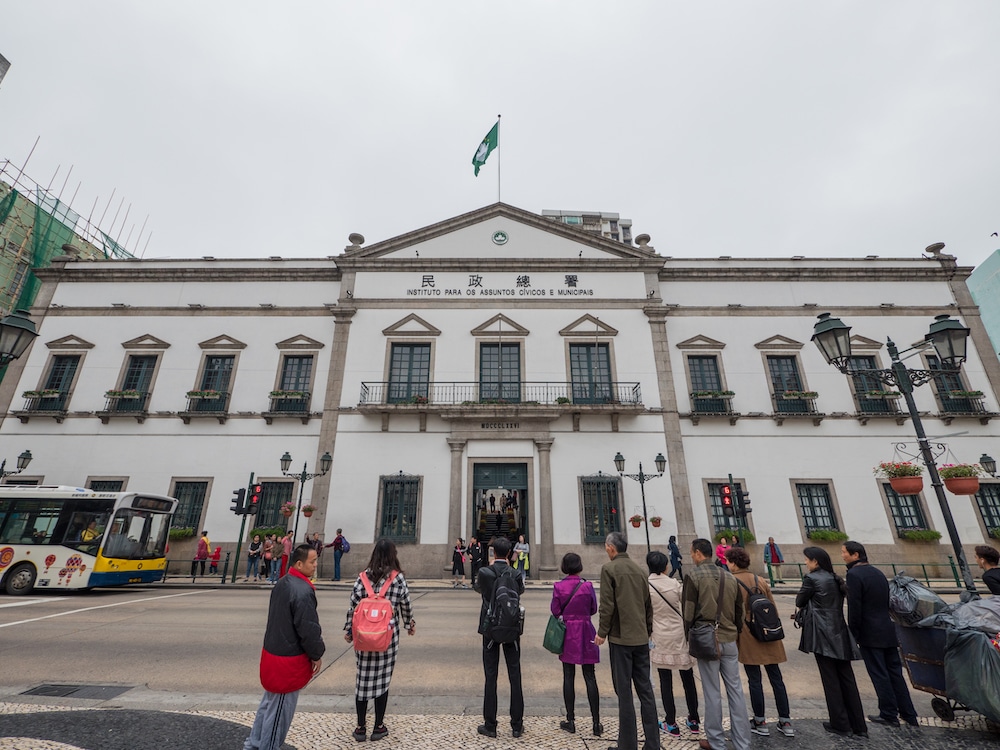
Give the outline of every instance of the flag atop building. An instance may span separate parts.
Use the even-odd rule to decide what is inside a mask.
[[[499,119],[482,141],[477,150],[473,158],[472,163],[475,169],[475,176],[478,176],[480,167],[484,165],[490,154],[498,146],[498,141]]]

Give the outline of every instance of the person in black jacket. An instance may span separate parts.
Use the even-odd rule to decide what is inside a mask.
[[[477,537],[472,536],[468,548],[471,567],[471,581],[473,588],[476,588],[478,573],[484,562],[486,550]]]
[[[980,545],[975,548],[977,562],[983,571],[982,579],[992,595],[996,596],[1000,596],[1000,563],[1000,553],[993,547],[986,545]]]
[[[797,608],[804,611],[795,613],[796,622],[801,622],[802,631],[799,651],[814,654],[824,690],[830,721],[822,724],[826,731],[843,736],[853,734],[864,737],[868,736],[864,712],[851,663],[860,657],[843,615],[843,606],[846,595],[846,583],[834,574],[829,554],[823,548],[807,547],[803,551],[809,572],[804,576],[802,586],[796,597],[795,603]]]
[[[917,716],[903,675],[894,626],[889,616],[889,586],[885,575],[876,567],[869,565],[864,545],[854,541],[846,541],[842,547],[841,555],[848,568],[847,577],[848,626],[859,646],[865,665],[878,697],[879,714],[868,716],[872,722],[891,727],[900,727],[900,718],[912,726],[918,726]]]

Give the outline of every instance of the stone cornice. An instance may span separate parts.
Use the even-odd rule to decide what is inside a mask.
[[[866,281],[875,282],[898,281],[931,281],[938,282],[952,278],[957,274],[968,275],[974,269],[968,268],[951,269],[938,266],[924,266],[917,268],[883,265],[874,260],[872,267],[834,267],[819,265],[814,260],[807,266],[792,267],[796,261],[786,260],[783,267],[749,266],[737,266],[724,268],[714,267],[699,267],[695,263],[686,264],[682,262],[662,267],[657,278],[662,282],[696,282],[700,283],[724,281],[814,281],[819,282],[842,281]]]
[[[179,266],[175,268],[130,266],[120,267],[111,262],[34,269],[34,273],[40,280],[59,283],[121,283],[166,282],[307,282],[317,283],[339,281],[342,275],[340,269],[331,261],[317,261],[315,266],[307,267],[284,268],[277,266],[272,268],[250,267],[234,262],[233,266],[205,267],[187,267]]]

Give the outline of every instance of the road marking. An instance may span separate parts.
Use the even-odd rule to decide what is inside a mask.
[[[34,604],[49,600],[37,599],[30,599],[28,600],[23,600],[15,602],[3,604],[0,604],[0,608],[23,606]]]
[[[203,593],[203,591],[194,591],[175,594],[151,597],[84,608],[72,610],[14,622],[0,624],[0,628],[10,627],[11,626],[30,623],[52,618],[79,613],[124,605],[164,599]]]

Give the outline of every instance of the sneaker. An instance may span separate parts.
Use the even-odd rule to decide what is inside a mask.
[[[776,727],[778,732],[787,737],[795,737],[795,732],[790,722],[791,721],[787,721],[779,720]]]
[[[688,719],[685,722],[688,729],[691,733],[696,735],[700,733],[699,722]]]
[[[769,729],[767,728],[766,721],[761,721],[759,722],[755,719],[751,719],[751,732],[761,736],[769,736]]]
[[[382,739],[388,735],[388,731],[385,725],[382,724],[375,727],[370,737],[371,741],[377,741]]]
[[[367,735],[366,728],[362,726],[358,726],[352,734],[353,738],[358,742],[363,742],[367,740]]]
[[[680,738],[680,730],[678,725],[665,722],[659,722],[660,731],[673,737]]]
[[[494,738],[497,736],[496,725],[492,726],[485,724],[477,726],[477,733],[483,736]]]

